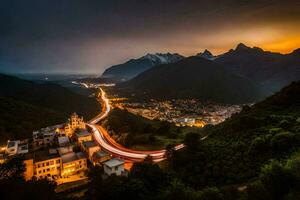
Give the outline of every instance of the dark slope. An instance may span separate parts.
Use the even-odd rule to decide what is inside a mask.
[[[174,166],[176,170],[186,182],[197,187],[201,187],[211,185],[218,185],[242,183],[258,178],[261,168],[272,159],[282,160],[288,158],[300,149],[300,81],[293,83],[274,95],[251,107],[245,107],[241,113],[233,116],[217,126],[204,128],[202,134],[208,134],[207,139],[200,141],[194,145],[194,149],[187,149],[179,153],[174,159]]]
[[[136,59],[132,59],[124,63],[117,65],[115,65],[105,70],[103,74],[102,73],[102,77],[107,78],[111,78],[115,80],[120,81],[128,80],[134,77],[152,67],[158,65],[168,63],[172,63],[180,60],[184,58],[184,57],[178,54],[173,54],[169,53],[165,54],[161,54],[157,53],[158,54],[148,54],[140,58]]]
[[[66,116],[62,113],[44,108],[28,104],[21,101],[14,100],[9,98],[0,97],[0,144],[5,144],[10,138],[10,140],[27,138],[32,136],[32,131],[44,127],[55,124],[62,123],[66,120]]]
[[[65,88],[55,84],[44,83],[44,84],[24,80],[14,77],[0,74],[0,133],[1,143],[5,142],[8,138],[13,139],[22,138],[30,136],[33,130],[46,126],[52,125],[65,122],[65,121],[71,113],[76,112],[80,115],[83,115],[86,120],[96,115],[100,110],[100,106],[94,99],[74,93]]]
[[[87,119],[95,115],[99,109],[98,103],[94,99],[84,96],[80,95],[69,90],[59,85],[51,83],[37,83],[30,81],[24,80],[14,77],[0,74],[0,96],[4,97],[8,97],[12,99],[25,102],[25,103],[45,108],[67,114],[68,115],[73,112],[79,112],[77,113],[86,117]]]
[[[248,78],[252,80],[260,83],[263,91],[267,94],[277,91],[292,81],[300,80],[300,61],[299,50],[294,51],[293,53],[284,55],[282,54],[265,51],[257,47],[252,48],[248,47],[243,44],[239,44],[235,49],[217,57],[214,61],[221,64],[228,70],[232,72]]]
[[[127,82],[118,85],[119,91],[126,91],[147,97],[164,98],[198,98],[204,101],[211,101],[223,103],[239,103],[252,102],[258,99],[259,95],[258,90],[254,84],[245,78],[233,74],[225,70],[221,65],[203,58],[197,57],[189,57],[178,62],[154,67],[146,71],[135,78]]]

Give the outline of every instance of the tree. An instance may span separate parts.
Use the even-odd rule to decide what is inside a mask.
[[[198,147],[199,143],[200,135],[196,133],[187,133],[184,140],[184,144],[186,145],[189,150],[196,150]]]
[[[174,150],[175,145],[169,144],[166,146],[166,151],[165,155],[168,160],[171,160],[172,159],[175,152],[175,148]]]
[[[200,195],[200,198],[198,199],[205,200],[223,200],[223,196],[222,194],[217,188],[213,187],[211,188],[207,188],[202,191]]]
[[[272,149],[274,152],[282,154],[291,149],[295,146],[298,141],[294,139],[294,134],[293,134],[289,132],[283,132],[274,136],[271,140],[271,145]]]
[[[270,194],[271,198],[272,199],[276,200],[283,199],[284,196],[287,195],[291,187],[295,182],[293,177],[289,170],[283,167],[280,163],[276,161],[272,161],[271,163],[263,167],[260,179],[265,188],[268,192]]]
[[[13,178],[11,179],[18,178],[22,178],[25,170],[25,166],[21,157],[20,156],[16,156],[11,158],[7,161],[4,163],[0,165],[0,180],[2,179],[6,179]]]
[[[154,164],[153,159],[151,155],[147,155],[144,159],[143,162],[147,164],[153,164],[153,162]]]

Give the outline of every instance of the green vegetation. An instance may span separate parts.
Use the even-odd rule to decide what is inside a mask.
[[[72,92],[65,88],[55,84],[49,83],[38,83],[0,74],[0,144],[6,143],[8,139],[20,139],[29,137],[32,133],[32,131],[43,127],[60,123],[64,123],[71,113],[76,112],[80,115],[84,116],[85,119],[89,119],[96,115],[100,112],[100,106],[95,99],[80,95]]]
[[[165,147],[170,144],[172,145],[177,144],[183,141],[184,136],[185,132],[184,128],[179,128],[174,125],[167,122],[155,121],[149,120],[139,116],[132,114],[125,110],[118,109],[114,109],[109,115],[107,119],[104,123],[104,126],[113,133],[113,137],[115,137],[119,143],[125,146],[141,150],[156,149],[160,149]]]
[[[278,200],[284,199],[295,200],[299,199],[300,183],[300,131],[299,117],[300,113],[300,82],[292,84],[266,100],[251,107],[245,107],[241,113],[234,116],[223,123],[214,127],[206,127],[200,131],[208,135],[207,139],[201,141],[199,133],[192,133],[186,134],[184,141],[186,148],[178,152],[174,151],[171,147],[167,149],[168,164],[164,163],[164,170],[148,162],[135,164],[128,177],[111,177],[104,180],[98,179],[98,184],[92,184],[92,195],[106,199],[119,199],[123,198],[138,199],[163,199],[236,200],[269,200],[273,199]]]
[[[194,133],[187,133],[184,138],[185,148],[179,151],[174,151],[172,145],[168,145],[166,153],[168,160],[160,167],[152,162],[151,157],[147,157],[142,163],[135,163],[128,177],[111,176],[103,179],[101,166],[90,170],[89,175],[90,181],[86,189],[86,193],[82,199],[143,199],[147,200],[162,199],[175,200],[180,199],[199,200],[299,200],[300,181],[300,81],[290,85],[278,93],[251,107],[245,106],[242,112],[233,116],[220,125],[214,126],[208,126]],[[172,133],[172,126],[156,122],[146,123],[148,120],[141,118],[137,120],[137,116],[132,115],[123,110],[115,110],[108,118],[106,126],[113,125],[115,133],[123,131],[129,134],[138,134],[160,136],[161,133],[168,135]],[[11,169],[4,165],[0,165],[0,192],[10,195],[19,195],[12,193],[10,188],[19,188],[19,174],[22,170],[15,167],[23,165],[11,165]],[[27,197],[29,191],[38,186],[30,181],[23,185],[26,190],[21,189],[19,194]],[[52,191],[51,184],[40,185],[45,189],[38,189],[47,195],[48,191]],[[201,140],[202,134],[208,135],[207,139]],[[49,200],[59,196],[49,194]],[[8,177],[2,176],[9,173]]]

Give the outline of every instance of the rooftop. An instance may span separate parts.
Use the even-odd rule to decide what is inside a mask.
[[[61,136],[57,138],[59,139],[58,140],[59,146],[62,146],[66,144],[70,144],[68,143],[70,142],[68,137],[66,136]]]
[[[85,141],[82,143],[85,148],[89,148],[99,146],[93,141]]]
[[[56,149],[47,149],[49,150],[44,150],[38,151],[34,153],[34,158],[35,162],[38,162],[51,159],[55,158],[59,158],[59,155]]]
[[[107,152],[103,151],[98,151],[94,153],[94,156],[98,158],[103,157],[109,155]]]
[[[61,156],[62,160],[63,163],[67,163],[82,159],[83,158],[85,158],[84,154],[82,152],[74,153],[76,152],[71,152],[66,154],[65,154]]]
[[[125,163],[124,160],[117,158],[113,158],[108,161],[104,162],[104,165],[108,166],[110,168],[122,165]]]
[[[76,133],[77,138],[78,137],[79,139],[79,137],[83,137],[91,135],[91,133],[86,130],[82,129],[80,130]]]

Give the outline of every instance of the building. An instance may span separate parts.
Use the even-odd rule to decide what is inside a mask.
[[[63,147],[68,146],[70,145],[70,141],[68,137],[66,136],[59,136],[58,139],[58,143],[59,147]]]
[[[101,165],[105,162],[111,159],[110,153],[109,155],[107,152],[103,151],[98,151],[94,153],[92,157],[92,161],[93,165],[97,165],[97,164]]]
[[[63,168],[61,175],[63,177],[65,177],[76,174],[83,171],[87,170],[87,163],[86,158],[82,152],[74,153],[76,152],[71,152],[61,156],[62,164],[62,170]]]
[[[58,139],[58,145],[59,147],[57,148],[59,155],[63,155],[68,153],[73,152],[73,147],[70,142],[69,138],[66,136],[59,136]]]
[[[32,157],[30,158],[28,158],[23,161],[24,165],[25,165],[24,178],[27,181],[31,180],[34,175],[35,171],[34,162]]]
[[[117,176],[121,175],[125,175],[126,171],[125,173],[124,164],[125,162],[122,160],[118,158],[113,158],[103,163],[104,168],[104,172],[105,174],[111,176],[109,175],[116,174]]]
[[[34,176],[38,179],[46,178],[52,180],[54,180],[60,177],[66,177],[77,173],[83,171],[87,169],[87,163],[85,155],[81,152],[76,153],[70,152],[60,155],[56,149],[48,149],[50,150],[45,150],[25,155],[24,163],[25,165],[25,169],[24,176],[25,180],[31,180]]]
[[[54,126],[43,128],[37,131],[34,131],[33,134],[33,143],[35,146],[39,146],[44,145],[44,146],[53,145],[55,141],[55,136],[56,138],[58,127],[61,125],[57,125],[55,126]]]
[[[33,155],[33,160],[34,172],[34,176],[38,178],[39,179],[43,178],[54,179],[58,178],[61,174],[61,169],[62,171],[61,164],[61,158],[56,149],[48,149],[50,150],[46,150],[35,152]],[[26,171],[28,171],[27,167],[30,168],[30,165],[28,167],[26,164]],[[28,161],[26,161],[30,164],[32,163]]]
[[[82,142],[87,141],[91,141],[92,139],[92,134],[86,130],[84,129],[80,129],[80,130],[76,132],[75,137],[76,135],[76,139],[79,144],[82,144]]]
[[[80,118],[76,113],[73,113],[66,124],[64,128],[64,132],[68,137],[72,137],[76,129],[86,129],[86,126],[83,120],[83,117]]]
[[[89,160],[92,162],[93,162],[92,159],[94,153],[100,150],[101,150],[98,144],[97,144],[93,141],[84,141],[83,143],[82,141],[82,146],[83,150],[87,155]]]
[[[18,148],[20,141],[21,140],[17,140],[15,141],[8,141],[6,149],[6,153],[8,156],[12,156],[17,154],[18,152]]]

